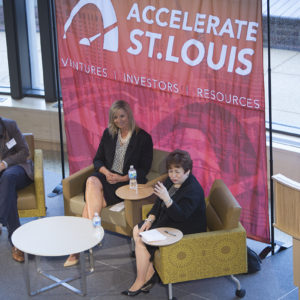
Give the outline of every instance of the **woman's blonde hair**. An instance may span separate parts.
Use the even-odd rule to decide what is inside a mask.
[[[109,112],[109,121],[108,128],[109,132],[113,137],[117,134],[118,130],[118,127],[115,125],[114,120],[115,115],[119,109],[122,109],[127,113],[129,121],[129,130],[133,132],[134,131],[136,126],[132,111],[129,105],[126,101],[122,100],[116,100],[111,106]]]

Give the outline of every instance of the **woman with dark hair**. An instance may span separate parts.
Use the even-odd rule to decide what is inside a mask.
[[[156,280],[156,275],[153,264],[154,254],[157,248],[153,246],[145,245],[138,233],[151,229],[162,227],[172,227],[181,230],[184,234],[188,234],[206,231],[206,208],[203,189],[197,180],[192,174],[192,161],[188,152],[181,150],[176,150],[168,155],[166,163],[168,173],[168,177],[164,184],[159,181],[154,188],[154,192],[157,197],[154,205],[148,215],[147,219],[143,222],[135,226],[133,230],[133,235],[135,242],[135,247],[137,276],[135,281],[129,289],[121,293],[130,296],[134,296],[142,292],[147,293],[152,287]]]
[[[151,136],[145,131],[137,126],[133,117],[132,111],[128,103],[122,100],[113,103],[109,112],[109,123],[102,136],[97,152],[93,161],[94,165],[95,171],[86,181],[85,198],[86,203],[84,207],[82,216],[86,218],[92,219],[96,211],[100,216],[101,208],[112,205],[122,201],[115,193],[116,189],[129,183],[128,170],[132,164],[137,172],[137,182],[142,184],[147,182],[146,176],[150,169],[152,163],[153,153],[153,145]],[[71,266],[78,263],[78,254],[71,254],[63,266]]]

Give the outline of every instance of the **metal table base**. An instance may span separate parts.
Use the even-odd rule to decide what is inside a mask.
[[[94,272],[94,262],[92,250],[91,248],[89,251],[89,260],[90,268],[89,272],[85,272],[85,256],[84,252],[80,252],[80,271],[78,275],[67,278],[62,280],[54,276],[43,271],[40,266],[40,256],[35,256],[36,260],[36,268],[38,273],[51,280],[55,282],[55,283],[49,285],[39,289],[35,291],[31,291],[30,281],[29,268],[28,254],[24,252],[25,256],[25,277],[26,285],[29,296],[34,296],[50,289],[60,286],[60,285],[68,289],[77,294],[82,296],[86,295],[87,288],[86,281],[86,276]],[[76,288],[68,283],[76,279],[80,279],[81,290]]]

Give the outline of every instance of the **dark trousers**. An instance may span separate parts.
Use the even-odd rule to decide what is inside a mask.
[[[2,172],[0,174],[0,223],[7,227],[8,231],[9,240],[12,234],[20,225],[19,217],[17,207],[17,190],[21,189],[27,186],[33,182],[27,175],[25,171],[21,166],[16,165],[7,168]]]

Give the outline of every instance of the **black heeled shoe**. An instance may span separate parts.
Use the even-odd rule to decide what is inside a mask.
[[[145,293],[149,293],[149,290],[145,290],[145,291],[141,288],[135,291],[126,290],[121,292],[121,294],[132,297],[137,295],[141,293],[141,292]]]
[[[158,277],[157,278],[157,274],[155,271],[154,273],[150,279],[141,287],[141,290],[144,292],[149,292],[152,287],[154,286],[157,281]]]

